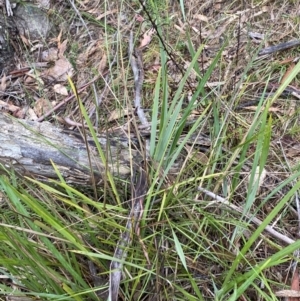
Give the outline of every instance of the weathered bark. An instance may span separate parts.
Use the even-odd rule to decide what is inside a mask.
[[[48,122],[44,122],[40,123],[15,119],[7,114],[0,113],[0,163],[7,169],[12,169],[18,173],[41,179],[58,178],[51,163],[52,160],[67,182],[75,184],[86,184],[91,183],[91,174],[93,173],[98,182],[106,176],[106,171],[111,172],[113,176],[124,179],[130,177],[130,166],[132,161],[136,164],[142,161],[142,157],[133,146],[129,146],[127,137],[99,137],[98,139],[107,160],[106,166],[101,160],[97,150],[91,139],[87,149],[84,140],[79,136],[69,135],[61,129]],[[92,167],[89,166],[88,153],[89,150],[91,157]]]

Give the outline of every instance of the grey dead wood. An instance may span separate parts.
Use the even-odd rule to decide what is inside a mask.
[[[45,181],[58,178],[51,162],[53,162],[66,181],[68,183],[76,185],[90,185],[92,182],[92,173],[99,185],[107,177],[107,173],[110,172],[115,179],[130,180],[132,167],[134,169],[139,168],[144,158],[140,151],[141,147],[138,144],[139,139],[133,136],[129,137],[126,133],[120,134],[105,134],[96,136],[98,140],[105,157],[105,163],[101,159],[99,153],[92,138],[88,138],[88,149],[84,140],[78,132],[68,132],[61,128],[49,122],[37,122],[17,119],[0,111],[0,161],[2,172],[6,169],[15,171],[18,174],[35,178]],[[202,149],[208,149],[211,145],[211,141],[207,136],[197,134],[191,136],[187,143],[196,144]],[[170,172],[176,175],[180,170],[181,160],[177,160]],[[88,152],[90,153],[91,161],[91,166],[89,165]],[[179,141],[185,137],[183,136]]]
[[[106,177],[109,171],[115,178],[126,179],[130,177],[131,163],[137,164],[142,161],[142,157],[136,149],[130,145],[127,137],[99,136],[98,140],[105,155],[107,163],[102,162],[93,141],[89,141],[87,150],[84,140],[78,136],[68,134],[64,130],[57,127],[48,122],[41,123],[16,119],[3,113],[0,113],[0,164],[2,164],[2,170],[13,170],[19,174],[44,180],[56,179],[57,175],[52,165],[51,161],[55,164],[60,172],[68,183],[79,185],[91,183],[91,174],[93,173],[98,183]],[[92,166],[90,167],[88,157],[88,150],[91,155]]]

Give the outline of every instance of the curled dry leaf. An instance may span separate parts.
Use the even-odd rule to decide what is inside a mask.
[[[129,110],[127,109],[122,110],[118,109],[112,111],[108,120],[109,122],[119,119],[128,115],[129,114]]]
[[[36,114],[32,108],[28,108],[27,112],[26,113],[26,117],[27,115],[26,119],[32,120],[34,121],[38,119],[38,118]]]
[[[105,69],[107,65],[107,57],[105,53],[103,53],[103,55],[100,61],[98,66],[98,70],[99,74],[102,74]]]
[[[65,50],[66,50],[67,46],[68,39],[67,41],[67,39],[61,43],[58,43],[58,49],[59,53],[58,51],[58,56],[59,58],[63,58]]]
[[[0,87],[0,91],[4,92],[5,91],[7,86],[6,83],[6,76],[5,73],[1,79]]]
[[[144,33],[144,34],[139,47],[140,49],[145,47],[151,42],[152,36],[155,32],[155,30],[156,29],[152,28],[148,30]]]
[[[30,46],[30,42],[29,41],[24,35],[21,34],[19,35],[22,41],[26,46]]]
[[[193,19],[196,19],[200,21],[208,22],[209,21],[207,17],[205,15],[199,14],[197,14],[193,16]]]
[[[53,90],[57,93],[65,96],[68,96],[68,92],[66,87],[60,84],[56,84],[53,86]]]
[[[56,39],[55,37],[53,40],[53,42],[57,42],[57,44],[60,44],[61,43],[61,39],[63,30],[61,29]]]
[[[141,23],[144,22],[144,18],[139,14],[137,14],[135,18],[137,22]]]
[[[153,64],[147,67],[148,72],[149,71],[156,72],[158,72],[161,67],[161,65],[159,64]]]

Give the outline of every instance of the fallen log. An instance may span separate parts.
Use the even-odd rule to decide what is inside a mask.
[[[110,172],[115,179],[129,179],[131,176],[131,169],[139,167],[144,158],[140,151],[143,147],[139,146],[139,140],[135,137],[130,137],[125,134],[107,134],[97,136],[101,148],[105,155],[105,162],[102,161],[93,139],[89,138],[87,145],[79,133],[65,130],[45,121],[40,123],[35,121],[21,120],[0,112],[0,172],[6,169],[11,170],[23,176],[27,176],[45,181],[58,178],[51,162],[53,162],[67,183],[77,185],[91,185],[93,176],[98,184],[107,177],[107,172]],[[211,144],[210,138],[200,133],[196,133],[189,138],[188,144],[196,144],[202,151],[210,148]],[[180,159],[173,167],[171,173],[176,174],[180,171]],[[185,138],[183,134],[179,141],[181,141]],[[88,153],[90,156],[91,164],[90,166]]]
[[[79,136],[70,134],[48,122],[41,123],[17,119],[0,112],[0,164],[6,169],[11,169],[20,174],[44,180],[58,177],[52,165],[51,161],[55,164],[67,183],[79,185],[91,183],[93,174],[97,182],[101,181],[108,170],[116,178],[124,179],[130,177],[132,160],[136,164],[142,161],[142,157],[138,151],[134,147],[127,137],[99,136],[98,139],[106,158],[106,162],[102,162],[95,145],[93,145],[93,140],[89,141],[87,150],[85,141]],[[88,152],[90,153],[91,162],[91,166],[89,165]]]

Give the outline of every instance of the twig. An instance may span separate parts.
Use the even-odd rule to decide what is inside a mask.
[[[291,41],[283,43],[273,46],[268,47],[263,49],[259,51],[258,55],[262,55],[271,54],[275,52],[285,50],[292,47],[296,47],[300,45],[300,40],[293,40],[295,41]]]
[[[134,51],[133,39],[133,33],[131,30],[130,34],[129,43],[129,53],[131,66],[134,76],[135,90],[135,94],[134,105],[136,109],[137,114],[140,120],[143,125],[149,125],[149,124],[142,108],[141,103],[141,94],[142,86],[144,79],[144,73],[142,60],[141,55],[141,49],[136,49],[136,51]]]
[[[234,210],[240,213],[243,213],[243,209],[235,205],[230,203],[225,199],[201,187],[198,187],[198,190],[204,193],[215,200],[219,203],[221,203]],[[295,242],[293,239],[291,239],[275,230],[271,227],[268,224],[265,228],[266,231],[270,233],[273,237],[277,238],[288,244],[291,244]],[[262,224],[262,221],[255,217],[251,217],[248,215],[246,215],[253,223],[259,226]]]
[[[117,301],[119,289],[122,273],[123,264],[127,256],[127,248],[131,245],[132,239],[132,231],[135,230],[136,234],[139,235],[139,223],[141,218],[143,214],[143,203],[147,188],[147,179],[145,171],[141,167],[136,181],[134,175],[131,180],[132,194],[132,204],[129,216],[126,224],[125,231],[121,235],[114,253],[114,259],[111,263],[110,268],[109,296],[108,300],[113,301]]]
[[[132,241],[132,237],[131,233],[134,232],[138,237],[142,247],[145,256],[149,265],[150,263],[146,249],[140,237],[140,229],[139,227],[140,221],[143,215],[143,207],[144,199],[147,189],[147,176],[145,171],[140,167],[138,176],[136,171],[133,172],[131,182],[132,194],[131,192],[132,204],[126,225],[125,231],[122,233],[115,250],[114,257],[116,260],[111,261],[110,270],[109,297],[109,301],[117,301],[122,273],[123,264],[127,256],[127,250],[130,246]],[[133,40],[133,34],[131,30],[130,34],[129,45],[129,53],[130,61],[134,76],[135,92],[134,104],[138,116],[142,125],[150,125],[145,115],[141,105],[141,94],[144,77],[144,73],[142,59],[141,55],[144,48],[139,48],[134,51]],[[150,141],[146,138],[146,157],[148,157],[148,152]]]

